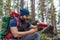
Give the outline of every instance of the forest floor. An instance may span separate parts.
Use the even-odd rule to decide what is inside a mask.
[[[58,31],[56,36],[49,38],[51,37],[47,37],[47,40],[60,40],[60,30],[56,30]]]

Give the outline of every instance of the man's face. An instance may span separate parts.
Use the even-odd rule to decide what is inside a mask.
[[[25,19],[24,20],[28,19],[28,16],[30,15],[28,15],[21,16],[21,19]]]

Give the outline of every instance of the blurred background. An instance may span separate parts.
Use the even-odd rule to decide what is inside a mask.
[[[40,23],[40,21],[45,23],[50,24],[54,26],[54,29],[55,31],[60,30],[60,0],[0,0],[0,28],[1,26],[1,20],[2,16],[7,15],[9,15],[11,11],[15,11],[19,13],[21,11],[18,9],[22,8],[23,8],[23,7],[28,9],[30,13],[30,18],[33,20],[38,20]]]

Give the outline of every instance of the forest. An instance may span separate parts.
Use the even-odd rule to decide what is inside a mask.
[[[59,29],[60,31],[60,0],[55,0],[57,1],[53,0],[0,0],[0,27],[1,25],[1,20],[2,16],[9,15],[11,11],[15,11],[19,13],[20,13],[20,8],[25,8],[29,10],[30,14],[31,15],[29,15],[32,20],[38,20],[38,21],[46,23],[54,26],[54,32],[57,32],[58,29],[59,33],[60,33]],[[47,36],[43,34],[40,35],[43,35],[42,38],[42,40],[44,40],[44,38],[47,39],[44,37],[43,36]],[[57,4],[56,5],[56,3],[57,3]],[[56,6],[57,6],[57,7],[56,8]]]

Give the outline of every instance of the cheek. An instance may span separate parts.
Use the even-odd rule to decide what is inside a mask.
[[[27,19],[29,18],[25,16],[24,18]]]
[[[27,17],[23,17],[26,19],[27,19]]]
[[[25,19],[27,17],[24,16],[21,18]]]

